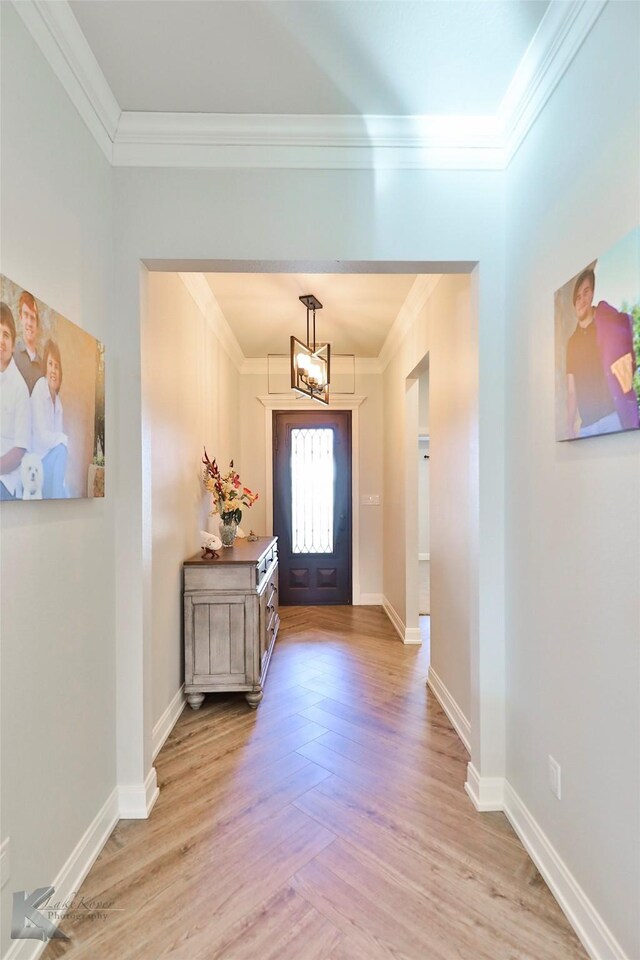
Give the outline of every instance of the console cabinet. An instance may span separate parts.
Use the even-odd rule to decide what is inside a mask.
[[[220,549],[218,559],[203,559],[199,554],[184,562],[184,625],[185,691],[188,702],[193,709],[200,708],[206,692],[245,691],[248,704],[255,709],[261,700],[266,676],[279,625],[277,537],[263,537],[255,541],[239,540],[233,547]]]

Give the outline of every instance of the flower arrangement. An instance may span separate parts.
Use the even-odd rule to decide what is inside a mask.
[[[249,488],[242,485],[239,475],[234,469],[233,460],[230,461],[229,469],[225,475],[221,475],[215,459],[211,461],[208,457],[205,448],[203,462],[204,466],[203,481],[207,490],[212,494],[214,509],[220,516],[223,524],[237,523],[241,522],[243,508],[252,506],[258,498],[258,494],[253,493]]]

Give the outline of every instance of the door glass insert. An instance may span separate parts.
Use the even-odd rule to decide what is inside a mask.
[[[334,434],[332,429],[322,428],[294,428],[291,432],[292,549],[293,553],[333,553],[334,509]]]

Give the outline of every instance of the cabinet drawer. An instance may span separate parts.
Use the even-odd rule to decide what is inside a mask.
[[[250,565],[222,566],[217,567],[202,565],[204,566],[186,566],[184,572],[184,583],[185,591],[202,591],[248,590],[252,587],[251,576],[251,569]]]
[[[256,582],[258,592],[261,592],[271,580],[277,567],[277,559],[269,553],[256,567]]]
[[[274,611],[277,613],[279,608],[278,595],[278,573],[277,564],[275,564],[270,574],[268,585],[266,589],[267,601],[267,605],[269,612]]]

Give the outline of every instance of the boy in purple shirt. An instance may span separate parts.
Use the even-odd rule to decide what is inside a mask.
[[[573,301],[578,323],[568,342],[566,359],[568,416],[567,429],[569,438],[590,436],[630,429],[637,429],[640,425],[640,412],[633,384],[633,376],[636,366],[634,354],[631,317],[602,301],[594,309],[593,304],[595,277],[593,269],[589,268],[580,274],[574,287]],[[575,427],[577,414],[580,418],[579,433]]]

